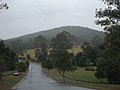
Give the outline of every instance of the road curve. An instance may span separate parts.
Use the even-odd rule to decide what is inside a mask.
[[[39,65],[32,63],[30,63],[29,70],[26,76],[23,80],[21,84],[16,87],[17,90],[93,90],[91,89],[83,88],[79,87],[66,85],[58,83],[52,79],[46,76],[42,71],[41,67]]]

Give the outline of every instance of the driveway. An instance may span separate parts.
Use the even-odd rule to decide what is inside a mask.
[[[16,88],[18,90],[93,90],[91,89],[83,88],[79,87],[66,85],[58,83],[52,79],[48,77],[42,72],[42,68],[38,65],[33,63],[30,63],[29,70],[27,74],[21,83],[21,84],[16,87],[13,88],[15,89]]]

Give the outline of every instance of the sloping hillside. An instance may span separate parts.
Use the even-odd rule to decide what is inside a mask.
[[[56,34],[61,32],[64,31],[70,32],[72,34],[77,37],[78,37],[78,40],[76,41],[79,45],[80,42],[80,44],[86,41],[89,42],[95,37],[96,37],[96,36],[100,38],[98,39],[103,39],[104,37],[104,33],[96,30],[91,29],[78,26],[63,26],[65,27],[61,27],[48,30],[42,31],[35,33],[30,34],[15,38],[6,40],[5,43],[5,44],[11,48],[13,50],[17,52],[23,51],[24,50],[36,48],[34,46],[34,38],[38,36],[38,35],[42,35],[42,36],[46,37],[46,38],[48,42],[46,43],[50,44],[51,40],[51,38],[55,36]]]
[[[35,39],[33,38],[39,35],[41,35],[47,38],[47,39],[51,39],[53,37],[58,33],[64,31],[70,32],[72,34],[78,37],[79,37],[80,41],[80,42],[89,41],[96,36],[101,37],[99,38],[104,38],[104,33],[99,31],[84,27],[76,26],[62,26],[64,27],[60,27],[48,30],[41,31],[39,32],[26,35],[11,39],[10,39],[6,41],[10,41],[13,40],[11,41],[17,40],[21,40],[27,42],[25,41],[29,41],[33,39]]]

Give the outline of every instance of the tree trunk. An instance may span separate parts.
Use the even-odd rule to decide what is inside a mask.
[[[103,79],[101,77],[101,85],[103,83]]]
[[[49,75],[50,70],[48,68],[48,77]]]
[[[0,81],[2,78],[2,73],[0,71]]]
[[[65,71],[63,71],[63,81],[65,84],[65,76],[64,78]]]

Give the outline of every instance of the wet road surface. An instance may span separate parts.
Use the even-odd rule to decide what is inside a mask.
[[[42,68],[40,67],[41,66],[33,63],[30,63],[28,74],[26,76],[23,80],[23,81],[17,88],[17,90],[93,90],[91,89],[83,88],[79,87],[66,85],[58,83],[52,79],[48,77],[42,72]]]

